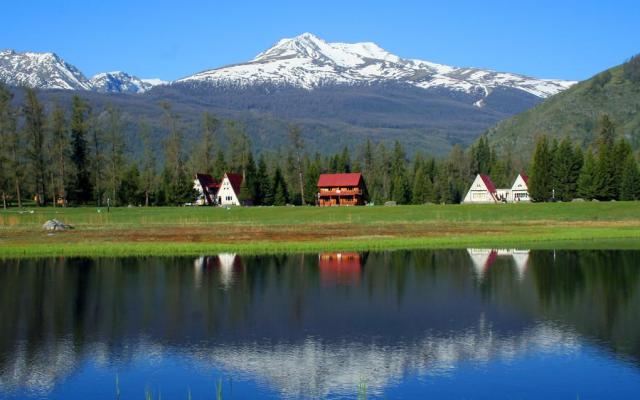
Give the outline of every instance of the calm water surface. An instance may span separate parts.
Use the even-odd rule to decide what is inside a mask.
[[[145,399],[145,391],[156,399],[216,399],[218,389],[224,399],[282,398],[355,398],[365,390],[368,398],[404,399],[423,398],[484,399],[562,399],[637,398],[640,392],[640,251],[528,251],[462,250],[248,257],[225,254],[196,258],[57,258],[33,260],[0,260],[0,399],[118,399]]]

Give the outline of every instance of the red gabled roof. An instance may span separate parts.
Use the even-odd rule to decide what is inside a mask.
[[[491,180],[489,176],[481,174],[480,176],[484,183],[490,193],[496,193],[496,188],[494,184]]]
[[[208,174],[198,173],[197,172],[196,177],[200,183],[203,188],[217,188],[220,186],[220,182],[216,180],[210,175]]]
[[[529,178],[528,176],[521,172],[520,175],[524,181],[527,186],[528,186],[528,182]]]
[[[241,174],[231,173],[226,173],[225,175],[228,179],[237,197],[238,196],[239,196],[243,178]]]
[[[336,174],[321,174],[318,180],[317,187],[335,187],[354,186],[358,186],[362,178],[361,173],[338,173]]]

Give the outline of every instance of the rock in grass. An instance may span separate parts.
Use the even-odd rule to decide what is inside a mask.
[[[70,225],[65,224],[60,221],[56,219],[52,219],[45,222],[42,227],[44,231],[64,231],[69,230],[74,228]]]

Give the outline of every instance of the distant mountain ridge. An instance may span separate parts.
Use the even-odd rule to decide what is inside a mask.
[[[169,101],[184,123],[187,137],[197,139],[202,113],[206,111],[221,118],[232,118],[242,122],[257,149],[275,150],[287,143],[286,127],[291,122],[299,124],[309,147],[321,152],[338,152],[345,146],[354,148],[367,139],[383,142],[401,141],[411,154],[418,151],[434,155],[446,154],[455,145],[468,146],[495,123],[532,107],[572,86],[572,81],[540,79],[477,68],[460,68],[419,60],[402,58],[384,50],[374,43],[329,43],[309,33],[292,38],[283,39],[248,62],[208,70],[170,82],[142,79],[123,72],[100,73],[89,80],[77,69],[53,53],[19,53],[11,50],[0,52],[0,81],[14,87],[27,86],[38,88],[45,102],[70,103],[70,97],[80,92],[97,111],[110,105],[119,107],[128,121],[125,129],[134,137],[136,120],[144,118],[152,124],[154,134],[161,140],[167,131],[162,123],[160,102]]]
[[[90,79],[86,78],[79,69],[70,64],[54,53],[17,52],[13,50],[1,50],[0,55],[0,81],[12,86],[25,86],[40,89],[83,90],[91,90],[104,93],[143,93],[154,86],[166,83],[159,80],[144,80],[120,71],[116,72],[102,73],[96,75]]]

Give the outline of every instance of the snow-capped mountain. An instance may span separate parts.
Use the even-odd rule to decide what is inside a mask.
[[[54,53],[17,52],[12,50],[4,50],[0,52],[0,81],[13,86],[26,86],[34,88],[51,89],[80,90],[90,90],[91,86],[85,76],[74,66],[66,62]]]
[[[183,78],[177,82],[202,82],[218,85],[246,86],[257,85],[281,85],[309,89],[331,84],[352,85],[379,83],[403,83],[425,89],[446,89],[478,96],[477,106],[482,106],[481,99],[487,97],[496,87],[508,88],[521,90],[541,98],[549,97],[573,85],[573,81],[537,79],[511,73],[505,73],[476,68],[460,68],[419,60],[401,58],[384,50],[374,43],[328,43],[308,32],[294,38],[282,39],[273,47],[259,54],[248,63],[232,65],[205,71]]]
[[[92,90],[102,93],[143,93],[155,86],[168,83],[158,79],[141,79],[120,71],[116,71],[114,72],[100,73],[91,78],[89,82],[91,86]]]
[[[54,53],[17,52],[13,50],[2,50],[0,54],[0,81],[13,86],[24,86],[41,89],[82,90],[90,90],[105,93],[142,93],[155,86],[168,83],[158,79],[141,79],[120,71],[98,74],[89,80],[83,73]]]

